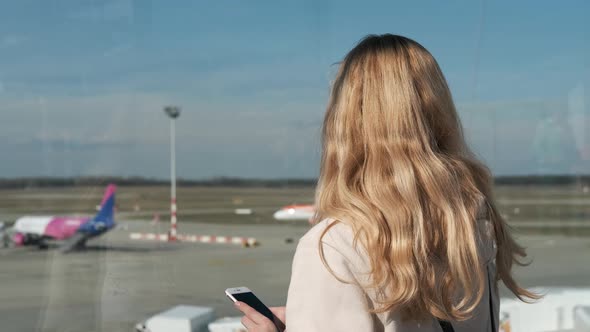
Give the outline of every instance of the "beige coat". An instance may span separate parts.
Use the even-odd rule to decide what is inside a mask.
[[[320,258],[318,249],[320,235],[333,220],[324,220],[312,228],[299,242],[293,262],[292,274],[286,307],[287,332],[317,332],[321,331],[352,332],[372,331],[385,332],[438,332],[442,330],[437,320],[433,319],[422,322],[409,322],[401,320],[396,312],[377,314],[370,314],[366,308],[374,307],[375,295],[365,292],[359,285],[367,281],[368,261],[362,250],[353,248],[352,240],[353,236],[351,228],[343,223],[331,227],[322,240],[325,258],[329,266],[338,277],[353,283],[344,283],[336,279],[326,268]],[[456,332],[478,331],[491,332],[489,308],[489,292],[487,286],[484,295],[472,319],[461,322],[451,322]],[[486,220],[478,220],[480,231],[480,252],[488,266],[490,276],[495,274],[495,245],[490,235],[491,223]],[[497,291],[493,291],[493,298],[496,326],[499,306]]]

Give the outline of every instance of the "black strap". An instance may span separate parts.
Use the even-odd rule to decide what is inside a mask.
[[[492,290],[492,286],[491,277],[489,272],[489,268],[486,264],[486,269],[488,273],[489,302],[490,318],[491,322],[492,332],[497,332],[495,319],[494,316],[493,295]],[[494,278],[495,280],[495,275]]]
[[[493,297],[492,288],[491,277],[489,273],[489,269],[486,264],[487,277],[488,281],[489,297],[489,302],[490,318],[491,322],[492,332],[497,332],[496,325],[494,317]],[[455,332],[453,327],[450,322],[438,319],[438,321],[443,331],[444,332]]]
[[[444,332],[454,332],[454,329],[450,322],[438,319],[439,323],[443,331]]]

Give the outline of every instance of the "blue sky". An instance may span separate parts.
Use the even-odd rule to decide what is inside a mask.
[[[573,173],[590,171],[588,91],[589,26],[586,22],[590,7],[586,1],[486,1],[361,1],[223,1],[77,0],[33,1],[0,1],[0,153],[7,157],[0,164],[0,177],[39,175],[136,175],[164,177],[168,174],[169,125],[161,109],[165,104],[178,104],[184,110],[177,124],[178,175],[189,179],[217,176],[266,177],[316,177],[319,152],[319,128],[336,62],[362,37],[370,33],[397,33],[413,38],[433,52],[448,79],[471,145],[496,174]]]

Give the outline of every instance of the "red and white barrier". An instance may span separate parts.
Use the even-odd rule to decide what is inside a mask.
[[[250,237],[241,237],[219,236],[200,235],[176,234],[176,240],[183,242],[206,243],[229,244],[248,246],[256,246],[260,243],[254,238]],[[160,233],[130,233],[130,239],[135,240],[145,240],[166,242],[169,241],[169,235]]]

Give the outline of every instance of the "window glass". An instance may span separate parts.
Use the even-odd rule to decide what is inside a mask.
[[[590,152],[588,100],[588,3],[584,1],[539,2],[483,1],[441,3],[374,1],[254,1],[64,0],[42,1],[0,1],[0,179],[0,331],[130,331],[154,315],[179,305],[211,307],[217,317],[240,316],[224,295],[225,288],[247,286],[268,306],[285,305],[293,255],[299,238],[308,230],[320,160],[320,128],[331,85],[342,57],[366,34],[395,33],[415,39],[435,55],[448,81],[470,146],[495,175],[495,191],[500,210],[530,255],[531,266],[514,270],[518,280],[528,287],[545,287],[548,303],[567,303],[590,309],[590,270]],[[590,313],[565,306],[559,319],[555,307],[548,307],[545,330],[572,329]],[[520,318],[504,287],[501,322],[517,331]]]

